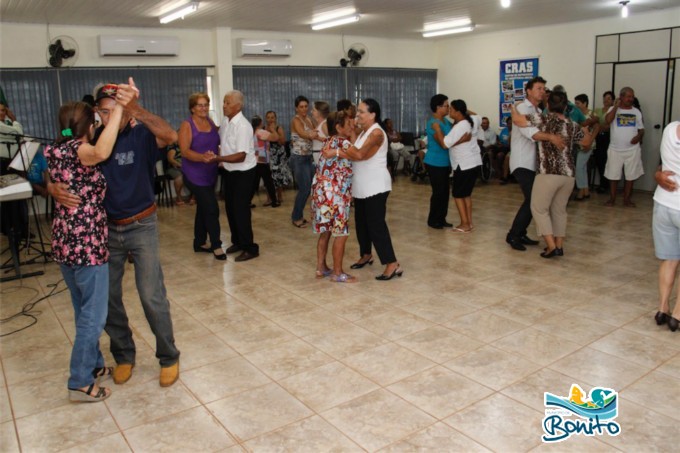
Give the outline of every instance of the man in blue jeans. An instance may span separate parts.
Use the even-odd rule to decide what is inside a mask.
[[[172,321],[160,263],[158,234],[154,187],[155,164],[159,157],[159,149],[177,141],[177,134],[167,122],[140,106],[135,98],[126,107],[117,139],[111,157],[101,165],[108,185],[104,203],[109,223],[109,307],[105,330],[110,337],[112,354],[117,364],[113,373],[113,381],[119,385],[130,379],[136,358],[136,350],[123,301],[122,286],[125,263],[129,253],[133,257],[137,288],[147,320],[156,338],[156,354],[161,366],[159,384],[164,387],[174,384],[179,376],[179,352],[175,346]],[[96,97],[97,109],[104,126],[107,124],[118,93],[115,85],[106,85],[98,89]],[[80,204],[80,198],[67,192],[62,185],[49,183],[49,190],[57,201],[68,207]],[[129,85],[134,88],[134,81],[130,78]]]

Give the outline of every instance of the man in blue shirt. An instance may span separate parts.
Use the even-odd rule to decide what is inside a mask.
[[[153,188],[156,162],[158,158],[159,149],[177,141],[177,133],[166,121],[148,111],[137,103],[139,93],[130,77],[129,84],[105,85],[96,92],[97,109],[105,127],[117,100],[126,107],[121,126],[111,157],[100,165],[108,184],[104,203],[109,223],[109,310],[105,329],[111,340],[111,351],[117,365],[113,372],[113,381],[120,385],[130,379],[136,358],[136,350],[123,301],[122,282],[127,254],[133,256],[137,288],[147,320],[156,338],[156,357],[160,360],[161,370],[159,384],[164,387],[172,385],[179,377],[179,353],[174,342],[173,328],[160,261],[155,196]],[[49,184],[49,190],[55,199],[66,206],[77,205],[81,199],[55,184]]]

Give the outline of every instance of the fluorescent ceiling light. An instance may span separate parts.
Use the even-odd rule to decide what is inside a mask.
[[[184,18],[187,14],[188,15],[197,11],[199,3],[198,1],[193,1],[182,6],[172,10],[160,17],[160,24],[166,24],[180,18]]]
[[[356,9],[352,7],[348,7],[334,10],[329,12],[322,13],[314,16],[312,21],[312,25],[315,24],[330,21],[337,18],[346,17],[351,15],[356,14]]]
[[[503,8],[507,8],[510,7],[511,3],[511,0],[501,0],[501,5]]]
[[[471,24],[471,20],[468,18],[461,18],[463,19],[452,20],[441,22],[425,24],[424,29],[425,32],[447,29],[463,27]]]
[[[621,17],[623,18],[627,18],[629,13],[628,6],[626,5],[630,2],[627,0],[625,0],[620,2],[621,8]]]
[[[358,14],[352,14],[354,15],[339,18],[327,21],[314,24],[311,25],[312,30],[319,30],[351,23],[356,22],[362,17]]]
[[[433,31],[421,33],[424,38],[436,37],[444,35],[460,33],[468,32],[474,30],[475,26],[474,24],[470,24],[469,26],[447,29]]]

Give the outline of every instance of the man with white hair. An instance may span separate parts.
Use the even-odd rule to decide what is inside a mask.
[[[253,237],[250,202],[256,175],[257,158],[255,154],[253,138],[253,129],[250,122],[242,114],[244,99],[243,94],[239,91],[234,90],[229,92],[224,96],[223,111],[225,117],[220,128],[221,147],[220,155],[215,158],[226,169],[225,191],[224,195],[227,217],[231,233],[231,246],[227,248],[226,253],[242,252],[235,258],[236,262],[246,261],[259,256],[259,246],[254,242]]]
[[[644,134],[644,128],[641,111],[633,106],[634,96],[633,88],[625,87],[621,89],[619,97],[607,113],[605,117],[605,123],[610,124],[610,142],[605,170],[605,176],[610,182],[610,199],[604,204],[610,207],[614,205],[617,193],[618,183],[622,176],[622,169],[625,174],[624,195],[624,207],[636,207],[631,198],[634,181],[644,174],[641,156],[641,141]]]

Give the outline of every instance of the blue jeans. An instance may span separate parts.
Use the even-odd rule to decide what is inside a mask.
[[[588,162],[591,156],[592,152],[591,150],[586,152],[578,150],[576,156],[575,174],[576,180],[576,187],[579,189],[584,189],[589,188],[588,177]]]
[[[60,269],[71,294],[71,298],[75,316],[76,334],[72,350],[70,365],[70,376],[68,382],[68,388],[77,389],[88,386],[94,382],[93,369],[104,367],[104,360],[99,347],[99,339],[106,323],[109,276],[109,264],[94,266],[72,266],[61,264]]]
[[[291,217],[294,222],[301,221],[304,217],[304,210],[311,192],[311,186],[315,168],[312,155],[303,156],[292,154],[289,160],[289,165],[293,173],[294,178],[298,188],[298,192],[296,196]]]
[[[117,364],[135,364],[136,350],[123,301],[122,286],[123,275],[128,252],[133,256],[136,286],[149,325],[156,338],[156,356],[164,368],[177,362],[180,354],[174,343],[173,326],[160,261],[157,222],[157,215],[155,214],[127,225],[116,225],[109,222],[109,244],[110,260],[108,316],[105,329],[111,340],[111,352]]]

